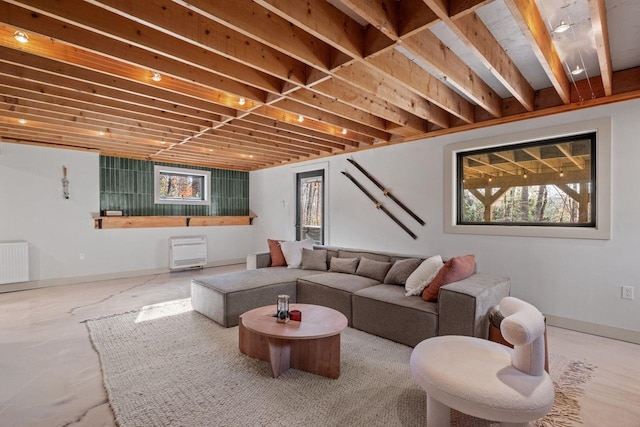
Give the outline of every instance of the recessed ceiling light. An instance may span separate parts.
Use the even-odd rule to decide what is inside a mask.
[[[245,105],[246,101],[245,98],[241,97],[240,99],[239,97],[238,104],[242,106]]]
[[[104,131],[100,131],[97,133],[101,136],[105,135],[105,132]]]
[[[14,39],[21,43],[25,43],[29,42],[29,38],[27,34],[21,31],[16,31],[13,35]]]
[[[299,115],[297,119],[298,122],[302,123],[304,121],[304,117],[301,115]]]
[[[26,124],[27,122],[27,120],[23,119],[19,119],[19,123],[22,124]]]
[[[153,81],[157,82],[161,81],[162,77],[159,72],[154,72],[152,78]]]
[[[341,132],[344,136],[345,135],[347,134],[347,129],[345,128],[343,128]]]
[[[566,31],[570,28],[570,25],[566,24],[564,20],[561,20],[561,22],[554,30],[555,33],[562,33]]]
[[[252,159],[254,156],[252,155],[247,156]]]
[[[579,66],[576,66],[576,68],[570,72],[574,75],[578,75],[585,71],[584,70],[584,69]]]

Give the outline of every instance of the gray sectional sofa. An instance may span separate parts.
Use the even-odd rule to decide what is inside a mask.
[[[286,267],[271,267],[270,253],[250,254],[247,259],[247,271],[195,278],[191,282],[192,308],[223,326],[228,327],[237,326],[239,315],[251,309],[275,303],[278,294],[289,294],[292,302],[315,304],[331,307],[343,313],[347,318],[350,326],[413,347],[423,340],[438,335],[466,335],[486,338],[488,334],[488,311],[510,292],[510,280],[505,277],[476,273],[465,279],[440,287],[437,302],[426,302],[419,296],[405,296],[405,286],[384,284],[377,280],[353,274],[303,269],[290,269]],[[316,248],[327,249],[327,266],[332,257],[347,258],[367,258],[378,261],[392,262],[415,257],[390,253],[324,246]]]

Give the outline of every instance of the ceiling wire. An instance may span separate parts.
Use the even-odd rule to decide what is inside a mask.
[[[596,98],[589,76],[587,68],[585,65],[581,50],[577,42],[577,38],[572,20],[564,0],[562,0],[560,8],[563,9],[567,19],[566,21],[571,29],[574,42],[577,47],[579,57],[581,65],[586,77],[591,93],[592,100]],[[566,72],[577,93],[579,101],[583,101],[584,99],[579,88],[578,87],[571,69],[565,57],[561,59],[566,69]],[[543,15],[545,16],[555,44],[557,42],[554,30],[554,26],[552,24],[549,16],[544,5],[544,1],[537,2],[542,10]]]

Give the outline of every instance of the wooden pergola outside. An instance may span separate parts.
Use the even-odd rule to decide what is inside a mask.
[[[463,174],[463,190],[467,190],[484,205],[484,222],[492,222],[492,207],[510,188],[553,185],[566,194],[578,204],[578,222],[583,223],[589,222],[592,181],[592,163],[591,140],[587,138],[573,141],[541,146],[533,146],[478,153],[465,154],[458,160],[462,162]],[[574,189],[570,184],[576,184]]]

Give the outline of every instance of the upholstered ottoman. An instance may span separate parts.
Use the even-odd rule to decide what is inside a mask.
[[[281,294],[289,294],[291,303],[296,301],[297,278],[317,273],[317,271],[310,270],[290,269],[283,267],[272,267],[256,270],[251,270],[191,279],[191,299],[194,310],[208,317],[223,326],[230,327],[238,325],[239,314],[264,305],[267,301],[272,301],[275,307],[277,296]]]

